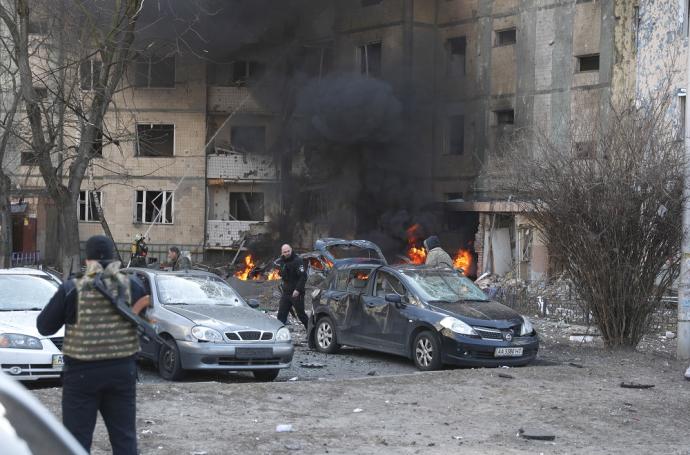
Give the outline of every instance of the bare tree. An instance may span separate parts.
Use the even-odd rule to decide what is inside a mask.
[[[662,297],[679,273],[679,254],[682,235],[681,217],[683,174],[683,144],[669,110],[672,97],[666,92],[647,100],[609,107],[604,115],[590,115],[587,120],[575,121],[566,137],[552,137],[540,131],[520,132],[496,167],[503,169],[503,189],[524,201],[526,214],[542,232],[550,254],[559,257],[577,292],[593,316],[608,346],[637,346],[648,327],[650,317],[659,306]]]
[[[30,133],[30,146],[48,193],[57,206],[61,238],[63,272],[67,274],[79,264],[80,256],[77,203],[82,182],[91,161],[100,151],[104,142],[104,119],[122,82],[127,65],[135,56],[133,46],[137,22],[144,0],[117,0],[113,2],[103,2],[83,0],[66,0],[46,2],[23,0],[16,0],[15,4],[0,3],[0,18],[9,31],[10,43],[6,45],[16,57],[21,87],[21,96]],[[88,97],[79,93],[82,64],[98,60],[98,72],[91,70],[88,74],[93,78]],[[45,18],[40,40],[30,40],[30,32],[37,18]],[[49,102],[35,90],[37,85],[46,89]]]
[[[12,182],[5,168],[5,163],[7,152],[13,138],[15,119],[20,99],[16,77],[16,68],[13,64],[11,56],[7,56],[0,61],[0,77],[7,89],[0,92],[0,268],[10,267],[13,241],[12,232],[12,223],[10,195]],[[0,56],[4,55],[0,51]]]

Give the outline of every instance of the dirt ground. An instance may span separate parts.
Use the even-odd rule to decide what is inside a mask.
[[[526,368],[452,369],[430,373],[418,373],[403,359],[351,349],[336,356],[319,356],[299,346],[293,366],[274,383],[255,383],[247,375],[193,376],[186,382],[170,383],[155,380],[152,368],[144,367],[143,380],[138,389],[138,426],[141,454],[272,454],[295,453],[335,454],[498,453],[641,453],[690,454],[690,382],[683,379],[684,364],[670,359],[674,340],[660,340],[656,335],[643,352],[605,350],[597,340],[585,343],[570,341],[570,335],[583,329],[545,321],[536,321],[544,340],[538,361]],[[60,390],[54,387],[33,390],[40,400],[59,416]],[[94,454],[110,453],[107,435],[99,419],[94,441]],[[528,440],[517,436],[519,431],[556,437],[553,441]],[[655,385],[649,390],[621,388],[621,382]],[[291,432],[276,432],[278,425],[291,425]],[[302,364],[324,363],[324,368],[303,368]]]

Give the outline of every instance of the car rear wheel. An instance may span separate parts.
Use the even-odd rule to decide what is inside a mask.
[[[159,354],[158,365],[159,375],[166,380],[174,381],[182,378],[184,374],[183,368],[182,370],[179,350],[174,340],[170,339],[166,339],[166,344],[161,347]]]
[[[340,347],[337,342],[337,338],[335,328],[331,318],[326,316],[318,320],[314,334],[315,344],[317,351],[329,354],[337,352]]]
[[[279,374],[280,369],[273,369],[269,370],[256,370],[252,371],[254,378],[260,381],[265,382],[270,382],[275,380]]]
[[[441,354],[440,343],[436,334],[428,330],[426,330],[419,333],[415,338],[413,344],[413,358],[415,365],[419,370],[426,371],[431,371],[440,369],[442,365],[441,360]]]

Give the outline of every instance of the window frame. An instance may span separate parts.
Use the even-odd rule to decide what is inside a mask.
[[[465,156],[466,127],[465,114],[452,114],[447,117],[446,123],[445,146],[445,155],[450,156]],[[453,144],[454,142],[452,138],[453,126],[455,122],[452,120],[455,118],[462,118],[462,147],[460,153],[455,153],[454,151]]]
[[[84,92],[89,92],[94,91],[98,89],[98,80],[94,80],[95,73],[94,69],[97,63],[99,67],[98,73],[99,77],[98,79],[100,80],[100,74],[102,74],[103,66],[101,61],[94,58],[91,58],[84,60],[80,63],[78,68],[80,81],[79,84],[80,90]],[[82,66],[88,62],[89,67],[88,72],[90,86],[86,87],[84,85],[84,80],[82,72]]]
[[[177,59],[175,54],[163,57],[156,55],[140,56],[134,60],[133,64],[134,70],[134,80],[132,85],[134,89],[157,90],[168,90],[176,88],[177,84]],[[172,85],[168,86],[161,86],[159,85],[151,86],[152,65],[153,67],[152,60],[159,59],[157,63],[161,63],[167,59],[173,59],[172,68],[173,73],[172,76]],[[136,80],[137,76],[137,65],[142,64],[146,59],[147,69],[147,85],[138,85]]]
[[[358,73],[366,77],[379,78],[383,76],[383,40],[378,40],[365,43],[356,47],[356,55],[357,59],[356,62],[358,69]],[[380,57],[378,70],[378,74],[374,74],[370,72],[369,55],[368,47],[378,45],[380,49]]]
[[[467,35],[461,35],[459,36],[449,37],[446,39],[447,59],[448,63],[447,68],[447,76],[454,76],[463,77],[467,75]],[[459,56],[462,55],[462,74],[457,74],[453,71],[454,65],[452,64],[454,58],[459,58],[453,56]],[[464,54],[457,54],[453,52],[453,46],[452,42],[458,40],[464,40]]]
[[[586,54],[574,56],[576,57],[576,73],[580,74],[581,73],[598,73],[601,68],[600,53],[594,53],[590,54]],[[597,63],[597,69],[590,69],[582,70],[582,63],[583,59],[590,59],[596,57]]]
[[[384,270],[377,270],[374,283],[373,296],[380,298],[385,298],[386,293],[382,296],[378,294],[379,284],[379,276],[385,275],[394,279],[399,283],[402,288],[403,292],[402,294],[398,293],[395,289],[392,289],[394,293],[398,295],[402,298],[408,299],[409,291],[406,287],[404,283],[400,279],[389,272]]]
[[[261,191],[230,191],[228,194],[229,203],[229,207],[228,207],[230,215],[237,221],[252,222],[266,222],[266,212],[265,208],[266,196],[265,192]],[[261,220],[249,219],[242,219],[238,216],[239,212],[235,206],[234,208],[232,204],[233,200],[233,194],[262,195],[261,207],[262,205],[262,215],[263,215]],[[236,203],[240,203],[237,199],[234,199]]]
[[[103,208],[103,191],[80,190],[79,193],[77,202],[78,220],[81,223],[100,223],[100,217],[98,217],[98,212],[92,214],[92,208],[91,203],[92,197],[92,193],[97,193],[99,202],[102,210]],[[82,219],[81,212],[81,207],[82,203],[85,207],[85,219]]]
[[[175,224],[175,197],[174,199],[175,193],[173,190],[150,190],[143,189],[139,190],[135,190],[133,209],[133,224],[146,224],[169,225]],[[154,221],[150,221],[146,220],[146,215],[147,193],[162,193],[163,201],[161,205],[162,209],[161,221],[167,219],[167,202],[166,195],[170,196],[170,204],[171,210],[170,217],[170,222],[160,221],[155,221],[158,215],[154,216]],[[138,219],[138,207],[141,206],[142,219]],[[138,193],[142,193],[142,202],[139,202]]]
[[[135,125],[136,136],[135,147],[135,158],[175,158],[176,154],[176,135],[177,129],[175,123],[158,123],[136,122]],[[140,148],[139,127],[140,125],[144,126],[148,125],[150,127],[158,125],[159,126],[172,126],[173,128],[172,155],[142,155]]]
[[[508,28],[499,29],[494,31],[495,37],[494,47],[502,47],[516,45],[517,43],[517,26],[507,27]],[[514,40],[509,42],[505,42],[502,37],[505,32],[514,32],[515,36]]]

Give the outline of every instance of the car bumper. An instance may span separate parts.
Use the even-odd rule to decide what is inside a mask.
[[[496,367],[501,366],[520,366],[528,364],[536,358],[539,346],[538,336],[518,337],[509,342],[500,340],[490,340],[478,338],[467,337],[455,334],[450,336],[442,334],[442,341],[443,363],[464,366]],[[496,348],[523,348],[523,356],[515,357],[495,357]]]
[[[53,355],[58,356],[62,354],[57,350],[31,350],[0,348],[0,368],[2,372],[20,381],[33,381],[43,379],[53,379],[60,378],[62,373],[62,365],[58,366],[53,366]]]
[[[233,371],[246,370],[280,369],[289,367],[294,354],[294,348],[292,343],[252,343],[233,345],[224,345],[184,341],[177,341],[182,368],[188,370],[229,370]]]

